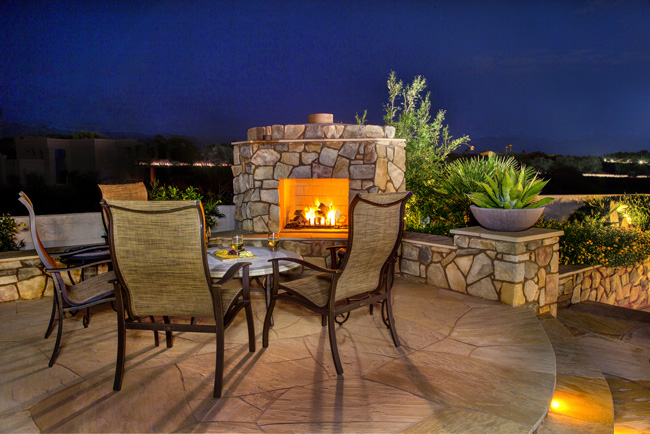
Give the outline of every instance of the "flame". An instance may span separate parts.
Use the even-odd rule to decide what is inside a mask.
[[[315,225],[317,221],[321,225],[329,225],[333,226],[336,225],[337,213],[340,213],[336,208],[332,207],[332,201],[326,202],[322,202],[317,198],[315,198],[315,206],[313,207],[308,206],[304,210],[305,217],[308,221],[310,225]],[[327,217],[318,216],[319,207],[321,203],[331,207],[326,216]]]

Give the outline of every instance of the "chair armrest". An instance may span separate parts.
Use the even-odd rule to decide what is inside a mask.
[[[339,259],[337,255],[341,249],[347,249],[347,245],[334,245],[336,246],[331,246],[326,248],[330,251],[330,259],[331,265],[334,269],[334,267],[339,268],[340,263]]]
[[[292,258],[274,258],[269,260],[270,263],[271,261],[274,267],[279,266],[278,262],[283,261],[294,262],[302,265],[308,268],[321,272],[332,274],[341,273],[341,270],[335,269],[330,269],[318,266],[302,259]]]
[[[72,267],[54,268],[45,268],[45,271],[50,272],[66,272],[85,268],[93,266],[95,266],[113,262],[110,260],[102,260],[104,261],[99,261],[82,265]]]
[[[331,246],[326,248],[331,251],[335,249],[336,250],[342,249],[343,248],[347,248],[347,245],[334,245],[336,246]]]
[[[80,249],[64,253],[60,253],[54,254],[57,256],[62,259],[64,259],[81,253],[85,253],[94,251],[99,250],[108,250],[108,246],[105,244],[95,244],[97,245],[88,246],[82,249]]]
[[[253,263],[249,262],[241,262],[235,264],[229,268],[227,272],[218,280],[213,283],[218,284],[223,284],[235,277],[235,276],[243,266],[247,268],[242,272],[247,274],[248,268]]]

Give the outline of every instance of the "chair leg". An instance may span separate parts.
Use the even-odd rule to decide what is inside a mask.
[[[385,301],[388,320],[392,338],[395,345],[395,347],[399,347],[400,343],[399,338],[396,331],[395,323],[392,310],[392,304],[390,292],[388,292],[387,297]]]
[[[224,333],[223,320],[221,323],[221,328],[217,323],[216,338],[216,357],[215,374],[214,385],[213,398],[220,398],[222,393],[223,381],[223,377],[224,355],[225,351],[224,346]]]
[[[159,345],[159,339],[158,332],[157,330],[153,330],[154,336],[154,343],[157,348]],[[149,317],[152,324],[156,323],[155,322],[155,320],[154,316],[151,316]]]
[[[167,330],[165,333],[166,337],[166,344],[167,348],[172,348],[173,346],[173,336],[171,331]],[[168,316],[163,316],[164,323],[166,324],[170,324],[170,320]]]
[[[325,315],[321,315],[321,317],[322,327],[328,326],[327,325],[328,321],[327,320],[327,316]]]
[[[264,322],[263,333],[263,348],[268,347],[269,341],[268,343],[269,332],[273,311],[277,300],[273,297],[271,297],[270,302],[268,306]]]
[[[58,313],[58,325],[57,336],[54,349],[49,362],[49,367],[52,367],[54,365],[59,353],[63,330],[63,325],[64,313],[61,305],[61,301],[57,301]]]
[[[54,320],[56,315],[57,309],[57,298],[55,293],[53,296],[53,302],[51,315],[50,319],[44,338],[47,339],[51,334],[53,330],[54,326]]]
[[[118,321],[118,347],[117,352],[115,376],[113,390],[117,391],[121,390],[124,370],[125,358],[125,347],[126,339],[125,332],[126,330],[125,325],[124,310],[120,301],[117,302],[118,307],[117,311]],[[157,332],[156,337],[157,339]]]
[[[330,344],[332,355],[336,370],[338,376],[343,374],[343,370],[338,351],[336,336],[335,316],[333,308],[330,308],[328,315],[328,327]]]
[[[89,324],[90,320],[90,307],[87,307],[83,318],[82,321],[84,328],[87,328]]]
[[[255,352],[256,347],[255,336],[253,316],[250,302],[249,300],[245,307],[245,312],[247,323],[248,330],[249,348],[249,352]]]

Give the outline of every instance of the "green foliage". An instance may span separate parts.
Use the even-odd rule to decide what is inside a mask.
[[[567,265],[601,265],[610,267],[634,265],[642,262],[650,256],[650,234],[633,228],[622,228],[610,226],[601,226],[588,222],[569,221],[561,222],[554,220],[538,222],[537,227],[563,230],[564,234],[560,239],[560,263]]]
[[[583,206],[577,209],[569,218],[569,221],[586,222],[591,224],[609,226],[609,225],[626,227],[630,225],[642,231],[646,231],[650,230],[650,196],[635,194],[626,194],[626,195],[603,197],[593,197],[586,200]]]
[[[358,125],[365,125],[367,121],[366,118],[367,114],[367,110],[364,110],[363,114],[360,118],[357,112],[355,115],[355,118]]]
[[[189,164],[195,162],[200,156],[200,152],[190,139],[182,136],[173,135],[168,139],[163,138],[165,136],[157,135],[154,140],[156,145],[156,152],[157,158],[166,159],[173,161],[187,163]]]
[[[626,194],[621,196],[616,197],[615,200],[619,201],[622,204],[627,206],[627,208],[623,217],[630,217],[632,225],[642,231],[650,231],[650,196],[646,195],[632,194]]]
[[[82,131],[75,131],[72,135],[72,139],[108,139],[109,137],[105,135],[96,132]]]
[[[510,167],[516,167],[516,162],[512,157],[500,156],[496,154],[489,154],[487,158],[479,156],[467,159],[463,158],[457,159],[446,165],[436,188],[436,192],[441,196],[441,200],[462,214],[465,222],[469,221],[470,215],[470,207],[471,203],[468,194],[481,190],[480,183],[486,183],[489,178],[493,177],[497,171],[503,171]]]
[[[417,222],[409,221],[407,220],[406,226],[406,230],[411,232],[415,232],[429,234],[445,236],[450,237],[452,235],[449,230],[459,227],[456,223],[440,221],[432,222],[431,224],[424,226]]]
[[[534,202],[541,191],[548,181],[538,180],[534,169],[523,166],[517,170],[511,166],[494,172],[493,176],[487,178],[487,182],[478,182],[481,191],[468,194],[469,199],[477,206],[485,208],[524,209],[540,207],[554,200],[554,198],[547,198]]]
[[[155,201],[164,201],[185,200],[189,201],[198,200],[202,202],[206,225],[208,227],[214,227],[218,223],[217,219],[225,216],[219,212],[218,207],[221,201],[213,197],[204,198],[195,187],[190,186],[183,190],[173,186],[161,184],[155,178],[148,188],[149,199]]]
[[[0,218],[0,252],[15,251],[21,249],[24,244],[22,240],[20,242],[16,242],[16,236],[18,232],[18,225],[14,219],[9,214],[3,214]],[[24,224],[20,224],[20,226],[24,226]]]
[[[231,145],[227,144],[212,144],[201,149],[200,153],[200,157],[203,161],[207,161],[212,162],[217,164],[224,163],[228,163],[232,164],[233,160],[233,150]]]
[[[417,219],[422,220],[433,215],[435,209],[439,207],[435,192],[435,187],[442,174],[447,155],[470,141],[468,135],[453,139],[445,123],[445,111],[440,109],[432,120],[430,113],[431,104],[429,91],[425,95],[426,79],[420,76],[415,77],[411,84],[404,84],[401,80],[397,80],[395,72],[391,72],[387,82],[389,102],[384,106],[384,124],[395,127],[395,137],[406,139],[406,187],[414,193],[408,212],[417,214]]]

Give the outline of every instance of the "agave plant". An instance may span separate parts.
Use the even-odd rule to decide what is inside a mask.
[[[535,202],[535,200],[548,181],[538,179],[536,174],[528,169],[524,166],[517,170],[511,167],[496,171],[492,177],[487,179],[487,183],[483,182],[477,183],[483,191],[479,192],[475,192],[467,195],[472,202],[479,207],[486,208],[521,209],[537,208],[545,205],[555,199],[553,198],[545,198]]]

